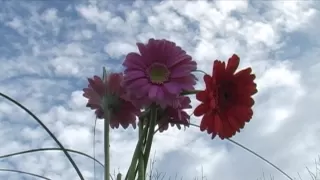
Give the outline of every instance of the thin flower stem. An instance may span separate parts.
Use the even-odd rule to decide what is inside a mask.
[[[62,151],[62,149],[60,148],[40,148],[38,149],[34,149],[23,151],[18,152],[5,155],[0,156],[0,159],[14,156],[19,155],[30,153],[44,151]],[[92,157],[89,155],[85,154],[85,153],[70,149],[66,149],[66,151],[74,153],[85,156],[93,160],[99,164],[100,166],[104,167],[104,165],[99,161],[93,157]]]
[[[145,126],[145,128],[149,128],[150,126],[150,120],[148,120],[146,116],[142,118],[140,116],[140,122],[144,121],[143,122],[143,126]],[[147,136],[143,136],[143,141],[141,147],[145,147],[146,143]],[[137,174],[139,169],[139,165],[135,170],[135,174]],[[142,148],[142,154],[144,153]],[[140,158],[139,161],[138,166],[140,162]],[[146,172],[144,169],[144,173]],[[146,166],[145,163],[144,166]],[[140,138],[140,133],[139,136]],[[147,130],[146,132],[148,132]],[[144,159],[143,160],[144,162]]]
[[[135,180],[136,169],[137,161],[138,161],[140,148],[143,144],[144,138],[147,133],[148,129],[149,128],[144,128],[142,135],[140,136],[134,152],[132,160],[127,173],[125,177],[125,180]]]
[[[139,121],[139,132],[138,130],[139,137],[143,137],[142,136],[144,129],[143,130],[144,126],[144,119],[141,118]],[[143,143],[144,143],[144,142],[143,141]]]
[[[108,99],[107,95],[108,95],[107,89],[105,89],[105,94],[103,98],[103,102],[104,118],[104,161],[105,165],[104,172],[104,179],[106,180],[110,180],[110,176],[109,178],[110,172],[110,142],[109,144],[110,139],[109,135],[110,127],[110,113],[108,105]],[[102,76],[103,82],[104,84],[107,80],[107,72],[105,67],[103,67],[103,74]]]
[[[143,155],[142,151],[143,153],[142,147],[141,149],[139,159],[139,163],[138,161],[139,167],[139,173],[138,180],[145,180],[145,168]]]
[[[143,146],[140,146],[139,160],[138,163],[139,170],[138,175],[139,173],[138,179],[141,180],[145,180],[144,164],[143,153]],[[139,125],[139,138],[142,134],[143,130],[143,122],[140,122]]]
[[[0,171],[5,172],[12,172],[16,173],[29,175],[35,177],[42,179],[49,180],[53,180],[51,179],[46,177],[36,174],[23,171],[10,169],[6,169],[0,168]]]
[[[292,178],[286,173],[274,164],[269,161],[263,157],[252,150],[237,142],[228,138],[227,139],[227,140],[236,145],[249,152],[259,158],[265,162],[270,165],[281,173],[289,179],[292,180],[294,179]],[[190,124],[190,125],[195,127],[199,127],[201,126],[191,123]]]
[[[37,121],[41,126],[51,137],[58,145],[64,153],[72,165],[74,169],[75,169],[78,175],[81,180],[84,180],[84,178],[76,164],[72,158],[61,143],[60,142],[54,135],[38,117],[34,115],[31,111],[21,104],[8,96],[0,92],[0,96],[1,96],[12,102],[25,111]]]
[[[194,72],[200,72],[204,74],[208,74],[202,70],[197,70],[199,69],[192,71]]]
[[[181,96],[185,95],[189,95],[198,94],[196,93],[201,92],[201,90],[187,90],[189,91],[184,91],[181,93],[180,94]]]
[[[146,144],[144,153],[144,157],[145,171],[146,171],[147,166],[150,153],[152,145],[154,134],[157,118],[157,107],[155,106],[153,107],[151,107],[150,120],[151,121],[150,124],[147,136]]]
[[[119,172],[116,178],[116,180],[121,180],[122,174],[120,173]]]
[[[109,136],[110,116],[110,112],[106,111],[105,112],[104,129],[104,152],[105,158],[104,156],[105,168],[105,180],[110,180],[110,176],[109,178],[110,172],[110,147],[109,140],[110,140]]]
[[[93,130],[93,156],[95,159],[96,151],[96,142],[95,144],[96,136],[96,130],[97,118],[96,116],[94,125]],[[94,180],[96,179],[96,163],[94,163],[93,166],[93,176]],[[104,169],[104,166],[103,167]]]

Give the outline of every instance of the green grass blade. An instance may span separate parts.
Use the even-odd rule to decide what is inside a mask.
[[[36,152],[47,151],[62,151],[62,149],[60,148],[37,148],[39,149],[34,149],[23,151],[18,152],[4,155],[0,156],[0,159],[5,158],[6,158],[19,155],[30,153]],[[70,149],[66,149],[66,151],[81,155],[85,156],[93,160],[97,163],[102,167],[104,167],[104,165],[99,161],[93,157],[89,155],[82,152],[81,152],[74,150]]]
[[[42,179],[49,180],[53,180],[46,177],[36,174],[23,171],[10,169],[6,169],[0,168],[0,173],[1,171],[4,172],[10,172],[23,174],[28,175]]]
[[[61,143],[60,142],[54,135],[37,116],[34,115],[31,111],[21,104],[8,96],[0,92],[0,96],[1,96],[12,102],[22,109],[35,119],[42,127],[51,137],[58,145],[64,153],[72,165],[73,167],[76,171],[81,180],[84,180],[84,178],[76,164],[72,158]]]

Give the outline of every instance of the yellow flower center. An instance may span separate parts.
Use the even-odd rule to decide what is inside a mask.
[[[168,81],[170,72],[169,72],[168,68],[164,65],[159,63],[154,63],[148,68],[147,73],[151,82],[155,84],[162,84],[167,81]]]

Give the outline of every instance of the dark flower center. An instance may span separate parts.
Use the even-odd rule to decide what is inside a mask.
[[[223,96],[224,100],[228,100],[228,99],[230,96],[231,95],[227,92],[223,92]]]
[[[168,80],[169,76],[170,73],[168,69],[165,65],[158,63],[154,63],[149,67],[147,71],[149,78],[152,83],[158,84],[162,84]]]
[[[234,88],[234,84],[229,82],[230,83],[225,83],[221,85],[218,89],[219,93],[218,96],[219,96],[218,98],[219,106],[223,107],[221,108],[226,108],[232,105],[233,97],[233,90],[235,90]]]
[[[121,100],[118,96],[114,95],[109,95],[107,100],[107,104],[109,109],[112,113],[115,113],[120,110],[121,102],[122,104],[122,98]]]

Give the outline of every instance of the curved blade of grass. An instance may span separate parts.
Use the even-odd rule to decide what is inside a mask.
[[[288,178],[288,179],[293,180],[293,178],[292,178],[286,173],[274,164],[269,161],[257,153],[241,144],[235,141],[228,138],[227,139],[227,140],[236,145],[240,147],[250,153],[254,155],[259,158],[265,162],[270,165],[277,170],[282,174]],[[188,123],[192,126],[196,127],[200,127],[201,126],[192,123]]]
[[[62,151],[61,148],[40,148],[38,149],[34,149],[23,151],[18,152],[5,155],[0,156],[0,159],[14,156],[30,153],[34,152],[47,151]],[[66,149],[66,151],[81,155],[85,156],[93,160],[97,163],[102,167],[104,167],[104,165],[99,161],[93,157],[82,152],[81,152],[74,150],[70,149]]]
[[[12,102],[18,106],[26,112],[36,120],[51,137],[58,145],[64,153],[72,165],[73,167],[76,171],[81,180],[84,180],[84,178],[76,164],[73,160],[72,158],[61,143],[60,142],[48,128],[42,122],[38,117],[34,115],[31,111],[21,104],[8,96],[0,92],[0,95],[8,100]]]
[[[263,157],[250,149],[239,143],[233,140],[229,139],[226,139],[229,141],[234,144],[235,144],[240,147],[253,154],[257,157],[261,159],[273,167],[289,179],[292,180],[294,179],[292,178],[286,173],[278,167]]]
[[[53,180],[46,177],[32,173],[27,172],[23,171],[10,169],[6,169],[0,168],[0,173],[1,171],[4,172],[11,172],[23,174],[29,175],[35,177],[42,179],[49,180]]]

